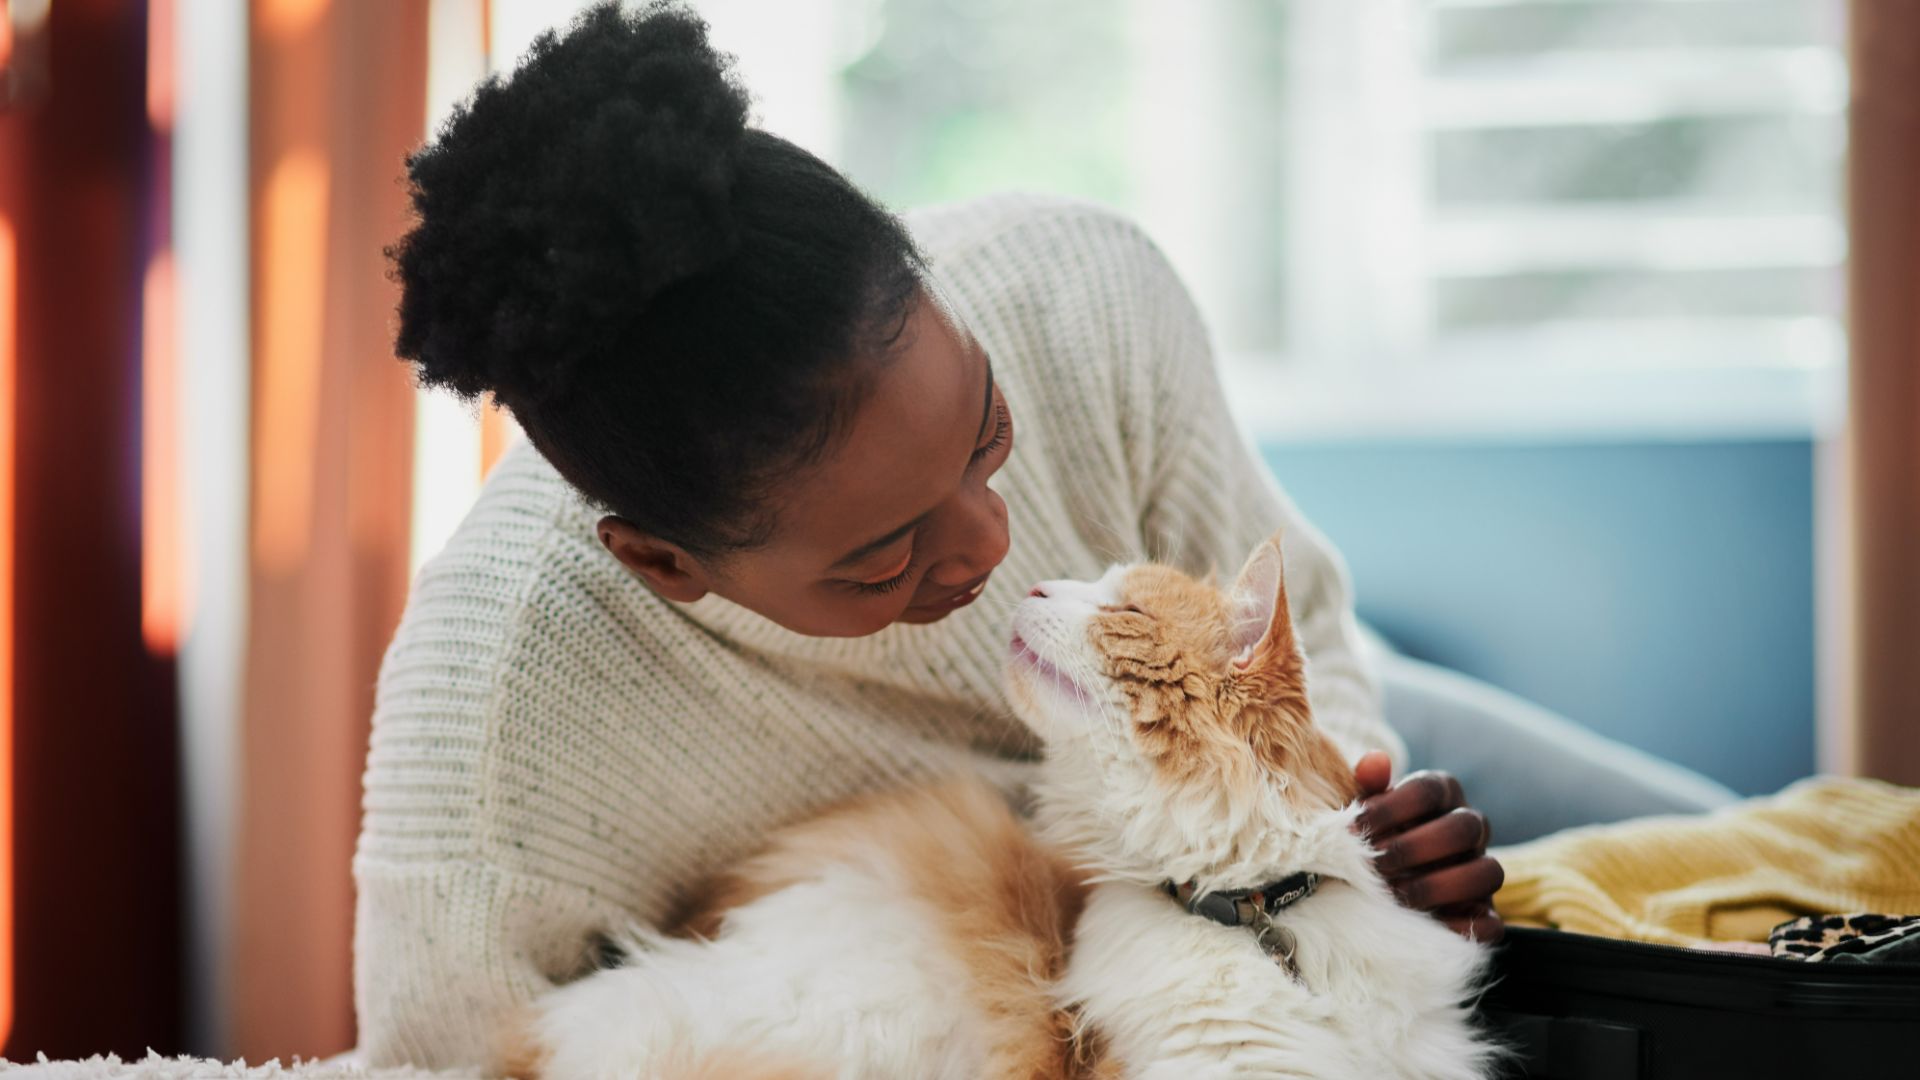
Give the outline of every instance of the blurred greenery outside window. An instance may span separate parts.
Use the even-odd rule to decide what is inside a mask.
[[[1832,423],[1843,384],[1841,177],[1846,93],[1841,0],[703,0],[718,45],[736,54],[764,125],[812,148],[895,209],[1019,188],[1107,202],[1141,223],[1172,259],[1205,313],[1242,415],[1261,436],[1520,431],[1815,433]],[[496,68],[563,9],[533,0],[495,0]]]

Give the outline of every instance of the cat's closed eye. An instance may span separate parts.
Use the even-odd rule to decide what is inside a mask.
[[[1102,606],[1101,611],[1108,613],[1129,613],[1147,616],[1146,612],[1137,605],[1129,603],[1124,605],[1108,605]]]

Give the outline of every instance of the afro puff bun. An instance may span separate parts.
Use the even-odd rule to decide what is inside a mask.
[[[610,1],[590,8],[562,36],[543,34],[513,74],[488,78],[407,163],[415,225],[388,253],[401,288],[395,352],[414,364],[420,382],[471,399],[488,392],[512,411],[538,449],[585,495],[639,526],[698,553],[740,547],[766,532],[754,508],[782,469],[821,450],[857,392],[853,361],[891,340],[917,291],[923,263],[900,222],[827,165],[783,139],[749,126],[749,98],[696,15],[677,3],[654,2],[635,12]]]
[[[563,391],[585,356],[533,350],[539,343],[580,339],[582,327],[616,328],[647,307],[663,288],[729,258],[740,248],[739,224],[731,204],[749,106],[747,93],[729,78],[728,58],[707,47],[705,24],[685,11],[663,5],[637,18],[610,4],[587,10],[565,40],[542,34],[509,84],[493,76],[444,124],[437,141],[408,160],[418,224],[394,253],[404,290],[397,351],[418,364],[421,381],[470,398],[490,389],[504,400],[532,402]]]

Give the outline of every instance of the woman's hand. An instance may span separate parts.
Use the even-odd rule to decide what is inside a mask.
[[[1355,767],[1364,809],[1354,825],[1379,851],[1375,864],[1405,906],[1430,912],[1456,932],[1478,942],[1496,942],[1504,935],[1504,924],[1492,908],[1492,898],[1505,879],[1500,863],[1486,854],[1491,828],[1485,816],[1467,806],[1460,783],[1448,773],[1417,771],[1390,786],[1391,762],[1385,753],[1374,751],[1363,756]]]

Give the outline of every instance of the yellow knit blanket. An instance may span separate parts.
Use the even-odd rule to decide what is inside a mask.
[[[1765,941],[1772,926],[1804,915],[1849,912],[1920,914],[1920,791],[1864,779],[1815,778],[1794,784],[1773,797],[1752,799],[1708,815],[1661,817],[1571,830],[1497,852],[1506,870],[1506,882],[1495,898],[1496,909],[1509,923],[1686,947],[1709,941]]]

